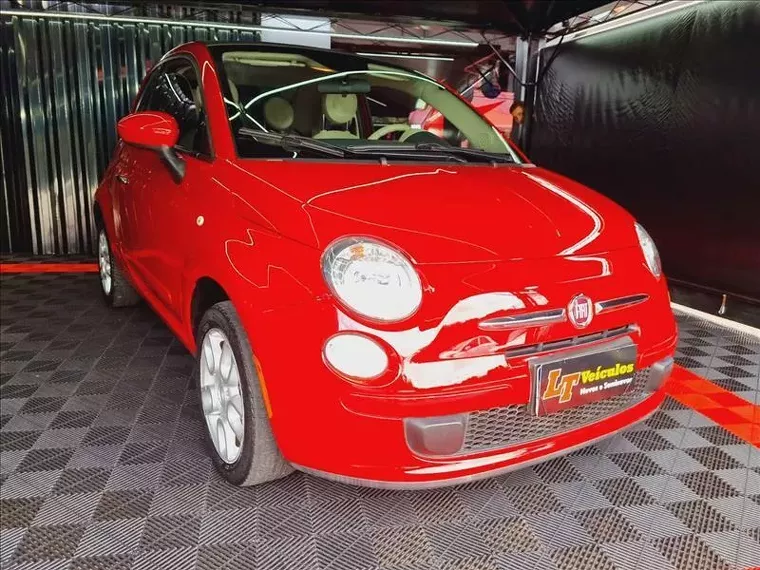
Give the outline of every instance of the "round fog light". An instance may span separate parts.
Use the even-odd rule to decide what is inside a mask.
[[[351,379],[364,380],[372,380],[382,375],[388,368],[389,360],[384,348],[378,343],[366,336],[352,333],[342,333],[334,336],[327,341],[324,348],[324,359],[338,373]]]

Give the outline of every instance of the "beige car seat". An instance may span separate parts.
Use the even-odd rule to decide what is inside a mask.
[[[294,119],[294,110],[289,101],[281,97],[270,97],[265,103],[263,108],[264,118],[267,126],[277,131],[286,131],[293,125]]]
[[[239,93],[236,84],[232,80],[228,80],[228,84],[231,97],[233,103],[237,106],[239,106]]]
[[[305,136],[312,137],[314,133],[322,130],[323,117],[322,119],[321,101],[322,97],[313,84],[296,89],[293,95],[292,102],[295,114],[294,122],[291,128],[296,133]]]
[[[324,118],[335,128],[331,129],[324,128],[312,138],[319,139],[358,139],[359,137],[347,129],[350,122],[356,119],[358,104],[357,98],[355,94],[327,94],[323,96],[322,107]]]
[[[199,83],[192,91],[193,95],[193,101],[196,107],[199,111],[202,110],[202,102],[201,87]]]

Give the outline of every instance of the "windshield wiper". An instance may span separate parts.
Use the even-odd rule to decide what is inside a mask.
[[[288,152],[297,152],[305,149],[331,156],[341,157],[345,157],[346,153],[344,150],[331,144],[292,134],[288,134],[272,133],[244,127],[236,131],[242,135],[247,136],[259,142],[278,145]]]
[[[510,156],[474,149],[450,146],[442,144],[425,142],[414,144],[359,145],[351,145],[346,148],[356,153],[373,154],[384,154],[391,153],[421,158],[439,158],[444,155],[459,162],[467,162],[462,157],[469,157],[488,162],[515,163]]]
[[[421,142],[414,145],[417,149],[425,151],[441,152],[454,153],[463,156],[467,156],[492,162],[513,163],[514,161],[510,155],[504,154],[493,153],[477,149],[449,146],[437,143],[425,142]]]
[[[443,158],[453,162],[466,163],[467,159],[462,157],[470,157],[477,158],[481,161],[496,162],[513,162],[507,155],[501,155],[470,149],[450,146],[434,143],[400,144],[389,144],[349,145],[343,148],[326,142],[292,134],[273,133],[244,127],[236,131],[241,135],[249,137],[258,142],[277,145],[287,151],[296,153],[300,150],[308,150],[330,156],[344,158],[348,155],[352,158],[370,155],[415,160],[439,160]]]
[[[384,157],[392,157],[409,159],[414,160],[438,160],[445,158],[451,161],[461,163],[468,162],[454,153],[437,152],[437,149],[431,149],[421,148],[417,145],[399,144],[371,144],[365,145],[359,144],[355,144],[344,147],[350,152],[359,155],[372,155]],[[442,150],[449,147],[441,146]]]

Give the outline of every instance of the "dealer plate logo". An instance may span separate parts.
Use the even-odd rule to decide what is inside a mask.
[[[532,371],[534,386],[532,392],[533,408],[535,415],[544,415],[560,412],[565,409],[623,395],[633,387],[636,371],[635,367],[637,353],[636,346],[632,344],[589,353],[584,353],[537,364]]]
[[[577,328],[585,328],[590,324],[593,318],[593,304],[590,298],[582,293],[573,297],[568,306],[568,315],[571,323]]]

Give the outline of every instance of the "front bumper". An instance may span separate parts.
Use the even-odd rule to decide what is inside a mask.
[[[664,398],[662,386],[672,370],[673,358],[667,356],[638,374],[638,383],[625,398],[618,398],[619,409],[615,413],[600,416],[585,423],[563,426],[568,417],[593,419],[593,404],[572,408],[554,415],[536,417],[519,410],[520,406],[510,406],[449,416],[422,418],[409,418],[402,420],[407,455],[403,467],[388,469],[378,465],[347,465],[339,472],[327,471],[318,467],[293,463],[298,470],[348,484],[391,489],[422,489],[455,485],[495,476],[569,453],[611,436],[649,417],[658,409]],[[597,411],[610,410],[614,403],[602,400],[604,407],[597,406]],[[517,435],[520,441],[505,441],[506,434]],[[625,402],[635,400],[634,404],[626,407]],[[382,440],[376,440],[376,446],[384,445]]]
[[[446,477],[436,478],[422,478],[399,481],[394,481],[359,478],[336,474],[296,464],[292,464],[297,470],[340,483],[384,489],[403,490],[420,490],[459,485],[497,476],[568,454],[608,438],[629,427],[634,424],[627,424],[615,430],[584,438],[580,442],[564,447],[554,446],[553,450],[527,456],[531,452],[524,448],[502,452],[488,458],[490,463],[469,466],[465,463],[454,467],[462,468],[455,471],[449,471]],[[659,403],[634,422],[638,423],[645,420],[657,411]]]
[[[636,373],[630,389],[621,395],[588,403],[548,415],[536,416],[530,412],[527,405],[512,405],[441,417],[407,418],[403,420],[407,445],[414,454],[421,457],[435,458],[475,454],[513,447],[566,432],[585,428],[628,409],[652,396],[660,389],[672,370],[673,358],[667,357]]]
[[[501,436],[497,427],[516,414],[524,414],[530,399],[529,379],[524,361],[485,377],[457,385],[425,390],[412,388],[400,378],[392,386],[366,388],[349,383],[332,372],[322,360],[321,349],[325,339],[336,332],[338,318],[334,304],[328,301],[272,312],[245,326],[250,331],[267,331],[265,335],[252,334],[252,344],[261,361],[265,387],[272,412],[270,420],[283,456],[300,470],[347,483],[388,488],[425,488],[456,484],[494,475],[561,455],[623,430],[653,414],[665,398],[662,386],[675,349],[676,337],[674,321],[656,307],[651,316],[638,307],[639,323],[655,317],[660,325],[634,335],[638,350],[636,369],[648,373],[640,382],[640,395],[600,414],[556,429],[529,430],[533,416],[523,418],[521,430],[530,432],[520,440]],[[481,444],[468,444],[467,428],[480,422],[484,427],[471,440]],[[599,318],[600,329],[620,325],[621,317],[615,316],[614,323]],[[295,322],[309,322],[309,329],[290,330]],[[442,432],[424,434],[430,426],[441,426]]]
[[[639,247],[587,258],[579,257],[487,264],[450,264],[421,266],[419,270],[426,292],[420,310],[406,322],[389,325],[373,325],[350,318],[328,294],[318,294],[308,301],[257,312],[240,303],[243,323],[260,364],[273,432],[284,458],[300,469],[351,482],[378,486],[407,487],[441,486],[491,475],[561,454],[626,428],[653,413],[665,398],[660,380],[649,385],[649,375],[675,353],[676,329],[664,279],[656,280],[642,262]],[[532,399],[530,359],[596,345],[627,336],[636,346],[635,369],[650,374],[639,379],[638,396],[584,416],[596,403],[570,409],[574,420],[556,425],[552,414],[537,418],[526,411]],[[354,383],[342,378],[325,363],[322,350],[331,336],[346,332],[370,335],[387,346],[390,365],[385,376],[368,383]],[[568,320],[510,323],[506,329],[492,330],[491,320],[567,308],[580,292],[599,305],[590,324],[580,328]],[[635,304],[603,306],[605,301],[634,297],[643,299]]]

